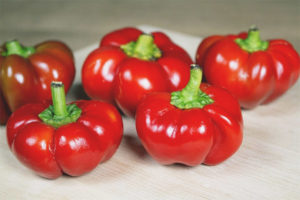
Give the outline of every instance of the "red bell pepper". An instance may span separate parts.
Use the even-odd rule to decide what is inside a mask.
[[[52,82],[53,105],[49,106],[41,103],[35,104],[27,104],[16,110],[10,117],[7,123],[7,137],[8,145],[19,161],[42,177],[54,179],[60,176],[64,173],[73,176],[78,176],[90,171],[96,167],[99,163],[110,159],[117,149],[121,141],[123,130],[123,125],[121,116],[115,107],[108,103],[97,101],[80,101],[67,105],[65,103],[64,89],[61,82]]]
[[[285,40],[279,39],[264,41],[260,40],[259,31],[255,28],[251,28],[248,33],[243,33],[238,35],[222,36],[211,36],[203,40],[199,46],[196,55],[196,63],[203,67],[204,74],[207,81],[212,84],[223,87],[229,90],[233,95],[237,97],[242,107],[250,110],[260,104],[265,104],[273,101],[286,92],[289,88],[295,84],[299,76],[300,70],[300,58],[298,54],[291,44]]]
[[[103,37],[99,48],[90,53],[84,63],[82,70],[82,81],[84,89],[88,96],[93,99],[100,99],[108,102],[115,103],[119,106],[124,113],[130,116],[134,116],[137,104],[144,95],[154,91],[173,91],[181,89],[187,84],[189,77],[189,65],[193,62],[188,54],[180,47],[172,42],[168,36],[160,32],[154,32],[150,34],[144,34],[139,30],[135,28],[123,28],[110,33]]]
[[[185,89],[171,93],[161,92],[149,94],[142,100],[137,109],[136,118],[136,127],[138,135],[141,140],[144,147],[151,156],[160,163],[167,165],[175,163],[181,163],[190,166],[194,166],[203,163],[209,165],[215,165],[225,160],[235,153],[241,144],[242,140],[242,134],[243,122],[240,107],[238,101],[229,93],[223,89],[203,83],[200,86],[202,75],[202,71],[198,65],[191,65],[191,78]]]
[[[44,42],[33,47],[24,47],[17,41],[6,42],[4,47],[0,49],[0,124],[5,124],[10,114],[11,113],[21,106],[28,103],[40,102],[46,100],[51,100],[51,91],[49,87],[52,81],[62,81],[65,86],[65,91],[67,92],[73,81],[75,73],[75,69],[72,52],[66,45],[61,42],[55,41],[50,41]]]

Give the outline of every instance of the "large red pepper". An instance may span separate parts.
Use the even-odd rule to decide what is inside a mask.
[[[46,178],[53,179],[58,177],[65,173],[72,176],[78,176],[90,171],[96,167],[99,163],[110,159],[117,149],[121,141],[123,130],[123,125],[121,116],[115,107],[110,104],[98,101],[78,101],[66,106],[63,85],[60,83],[52,83],[53,105],[49,106],[45,104],[27,104],[18,109],[12,114],[7,123],[7,139],[9,146],[18,159],[26,166],[34,171],[39,175]]]
[[[200,86],[202,75],[202,71],[198,65],[192,65],[190,81],[183,90],[171,93],[153,93],[148,95],[142,100],[137,109],[136,118],[136,127],[138,135],[148,153],[161,164],[166,164],[181,163],[186,165],[193,166],[203,163],[209,165],[215,165],[225,160],[235,153],[241,144],[243,123],[240,107],[238,101],[230,94],[226,90],[203,83]]]
[[[94,99],[100,99],[108,102],[115,103],[119,106],[124,113],[130,116],[134,116],[137,104],[144,95],[154,91],[175,91],[183,88],[189,80],[189,65],[193,62],[188,54],[180,47],[172,42],[164,33],[156,32],[150,34],[144,34],[139,30],[135,28],[123,28],[110,33],[103,37],[99,48],[90,53],[84,63],[82,70],[82,81],[84,89],[88,96]]]
[[[51,81],[61,81],[64,83],[66,92],[68,91],[73,81],[75,73],[75,69],[72,52],[66,45],[61,42],[55,41],[50,41],[44,42],[33,47],[24,47],[17,41],[11,41],[6,43],[4,47],[0,49],[0,124],[4,124],[11,113],[21,106],[28,103],[40,102],[46,100],[51,100],[51,92],[50,87]]]
[[[284,40],[278,39],[264,41],[260,40],[259,31],[255,28],[249,30],[248,34],[244,33],[239,35],[221,36],[212,36],[205,38],[199,46],[196,55],[196,62],[203,67],[205,78],[209,83],[226,88],[235,96],[237,97],[242,107],[250,110],[260,104],[266,104],[276,99],[287,91],[290,87],[294,85],[299,76],[300,70],[300,58],[298,54],[290,43]]]

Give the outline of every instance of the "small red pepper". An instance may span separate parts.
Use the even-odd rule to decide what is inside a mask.
[[[204,74],[207,81],[212,84],[223,87],[229,90],[233,95],[237,97],[242,107],[247,109],[251,109],[261,104],[265,104],[273,101],[286,92],[289,88],[293,86],[299,77],[300,69],[300,58],[298,54],[291,44],[287,41],[278,39],[263,41],[260,38],[258,28],[251,28],[248,33],[242,33],[238,35],[220,36],[212,36],[205,38],[199,46],[196,55],[196,63],[203,67]]]
[[[135,28],[124,28],[112,32],[103,37],[99,48],[90,53],[84,63],[82,70],[82,83],[85,91],[90,98],[95,99],[100,99],[108,102],[115,103],[119,106],[124,113],[130,116],[134,116],[137,104],[144,95],[154,91],[175,91],[183,88],[189,80],[189,65],[193,62],[188,54],[180,47],[172,42],[164,33],[156,32],[150,34],[144,34],[139,30]]]
[[[66,105],[63,85],[61,82],[52,82],[53,105],[37,104],[27,104],[16,110],[10,117],[7,123],[7,139],[9,147],[21,163],[36,172],[40,176],[50,179],[54,179],[60,176],[64,173],[73,176],[78,176],[88,172],[95,168],[99,163],[110,159],[117,149],[121,141],[123,130],[123,125],[121,116],[115,107],[107,103],[98,101],[78,101],[72,104]]]
[[[153,93],[148,95],[142,100],[137,109],[136,118],[136,127],[138,135],[148,153],[159,163],[167,165],[175,163],[181,163],[190,166],[194,166],[203,163],[209,165],[215,165],[225,160],[237,151],[242,142],[242,132],[243,122],[240,107],[238,101],[230,94],[226,90],[203,83],[200,86],[202,75],[202,71],[198,65],[191,65],[191,77],[189,82],[183,90],[170,93]]]
[[[17,41],[8,41],[3,48],[0,48],[0,124],[5,124],[10,114],[18,108],[23,105],[30,103],[40,102],[46,100],[51,100],[51,92],[50,87],[51,81],[60,81],[64,83],[66,92],[68,91],[73,81],[75,73],[75,69],[72,52],[66,45],[61,42],[55,41],[50,41],[44,42],[33,47],[27,47],[23,46]]]

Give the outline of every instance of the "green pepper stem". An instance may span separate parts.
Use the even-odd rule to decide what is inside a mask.
[[[191,64],[190,79],[188,83],[184,89],[182,89],[182,94],[186,97],[190,97],[190,99],[191,99],[198,94],[200,85],[202,81],[202,71],[199,65],[194,65],[196,64],[192,65]]]
[[[270,42],[261,40],[259,30],[255,27],[253,27],[249,29],[247,38],[245,39],[238,38],[234,41],[240,46],[240,48],[250,53],[252,53],[258,51],[265,51],[268,47]]]
[[[51,89],[53,105],[51,105],[46,109],[43,111],[38,115],[41,120],[45,123],[57,128],[63,125],[71,123],[77,121],[81,114],[81,109],[74,104],[72,104],[66,105],[64,86],[61,82],[52,82],[51,85]]]
[[[137,41],[130,42],[126,44],[120,46],[120,47],[126,54],[127,55],[131,57],[135,57],[144,60],[153,60],[157,59],[162,56],[161,52],[154,42],[153,36],[148,34],[141,34],[137,40]]]
[[[200,87],[202,79],[202,74],[203,76],[202,70],[199,65],[193,64],[191,65],[190,78],[190,79],[188,83],[185,88],[184,88],[180,91],[172,92],[171,95],[171,101],[170,103],[178,108],[183,109],[199,108],[203,108],[206,105],[210,104],[214,102],[209,96],[200,90]]]
[[[52,100],[53,104],[54,112],[55,115],[64,117],[67,116],[66,101],[64,87],[65,86],[61,83],[63,82],[52,82],[51,85]]]
[[[5,47],[6,47],[6,51],[2,52],[2,56],[17,55],[21,56],[25,58],[26,58],[35,53],[35,48],[33,47],[28,47],[22,46],[17,40],[14,40],[6,42]]]

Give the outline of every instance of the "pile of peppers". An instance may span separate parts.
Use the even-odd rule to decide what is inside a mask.
[[[215,35],[207,37],[199,44],[196,54],[196,65],[184,49],[176,44],[164,32],[154,32],[147,34],[134,27],[127,27],[110,32],[103,37],[98,48],[92,51],[86,58],[81,71],[83,89],[92,100],[81,100],[66,104],[65,95],[73,82],[75,70],[72,52],[64,43],[56,41],[47,41],[32,47],[25,47],[17,41],[7,42],[0,50],[0,124],[7,124],[7,138],[8,146],[19,161],[43,178],[54,179],[64,174],[79,176],[93,170],[97,165],[110,159],[115,153],[121,142],[123,134],[123,124],[120,112],[135,119],[137,135],[145,149],[154,160],[163,165],[178,163],[190,166],[196,166],[200,164],[217,165],[232,156],[241,147],[243,136],[243,120],[241,108],[252,109],[259,105],[271,102],[286,92],[298,80],[300,73],[300,57],[291,44],[284,40],[261,40],[258,28],[251,28],[248,33],[244,32],[236,35]]]

